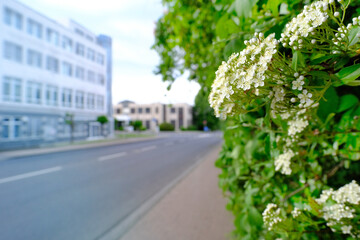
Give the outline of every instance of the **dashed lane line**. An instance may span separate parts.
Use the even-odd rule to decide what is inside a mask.
[[[30,172],[22,174],[9,177],[0,179],[0,184],[24,179],[41,175],[48,174],[54,172],[59,171],[63,169],[61,166],[57,166],[55,167],[44,169],[37,171]]]
[[[113,159],[121,157],[127,155],[127,153],[125,152],[119,152],[119,153],[103,156],[98,158],[98,161],[104,161]]]

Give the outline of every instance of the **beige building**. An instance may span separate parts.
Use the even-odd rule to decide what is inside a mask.
[[[184,103],[174,104],[168,105],[159,103],[145,104],[137,104],[133,102],[129,101],[124,101],[114,106],[114,118],[118,121],[121,126],[125,127],[129,125],[130,121],[140,120],[147,129],[155,129],[155,127],[164,122],[171,123],[177,131],[183,127],[186,128],[193,124],[192,111],[192,107],[188,104]]]

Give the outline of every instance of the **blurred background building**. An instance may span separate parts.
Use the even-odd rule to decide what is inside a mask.
[[[111,38],[104,35],[98,36],[79,24],[71,20],[67,26],[60,24],[49,18],[14,0],[0,0],[0,119],[0,150],[33,146],[51,142],[64,141],[71,139],[90,139],[112,134],[113,129],[111,93],[112,49]],[[107,116],[110,122],[102,129],[97,117],[102,115]]]
[[[191,105],[184,103],[180,103],[168,105],[160,103],[144,104],[138,104],[131,101],[123,101],[114,106],[114,117],[117,121],[117,127],[122,127],[126,128],[130,123],[132,121],[141,121],[143,126],[144,126],[148,129],[153,129],[162,123],[166,122],[172,124],[176,130],[180,130],[182,128],[187,128],[193,124],[193,118],[192,113],[193,109]]]

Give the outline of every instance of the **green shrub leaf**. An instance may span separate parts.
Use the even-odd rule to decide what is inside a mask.
[[[355,64],[357,65],[354,65],[344,68],[337,73],[335,75],[345,84],[346,84],[355,80],[360,76],[360,64]]]
[[[351,94],[349,94],[342,96],[340,99],[340,103],[338,108],[337,111],[339,113],[348,109],[349,109],[357,104],[359,100],[358,99],[357,97]]]

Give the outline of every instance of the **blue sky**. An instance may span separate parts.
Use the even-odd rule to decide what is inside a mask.
[[[198,84],[194,82],[188,82],[184,77],[177,80],[170,91],[165,90],[169,84],[161,82],[161,77],[153,74],[154,67],[160,62],[156,52],[150,49],[154,41],[155,22],[162,14],[164,10],[161,4],[161,0],[89,0],[85,1],[73,0],[19,0],[23,3],[49,17],[62,22],[67,19],[72,19],[81,24],[96,34],[105,34],[111,36],[113,40],[113,104],[123,100],[132,100],[138,103],[149,103],[153,102],[172,103],[186,102],[192,104],[199,88]]]

